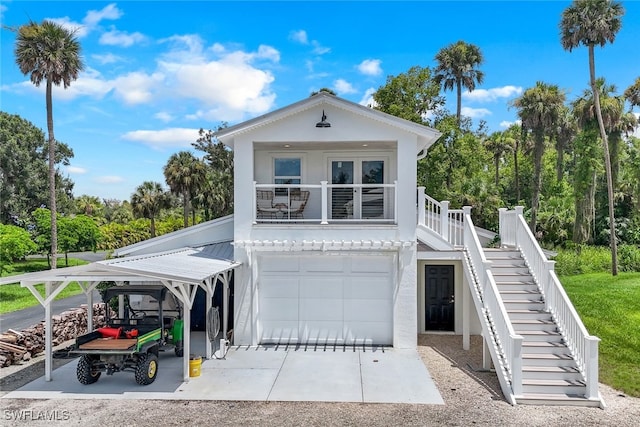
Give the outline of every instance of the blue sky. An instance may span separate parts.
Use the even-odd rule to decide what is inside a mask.
[[[478,45],[484,55],[485,83],[463,97],[463,114],[487,122],[490,131],[502,130],[518,118],[508,103],[538,81],[559,85],[572,101],[588,87],[588,53],[583,46],[570,53],[561,48],[558,26],[562,12],[570,1],[422,1],[400,2],[362,1],[285,2],[141,1],[3,1],[0,8],[2,26],[18,26],[32,20],[51,19],[76,29],[87,68],[67,90],[54,89],[54,118],[56,138],[72,147],[75,155],[70,166],[61,170],[75,182],[74,196],[87,194],[104,198],[128,199],[137,186],[147,179],[164,183],[162,168],[174,152],[191,149],[199,128],[214,129],[223,121],[234,124],[301,100],[322,87],[329,87],[348,100],[365,104],[389,76],[406,72],[411,66],[435,67],[434,55],[442,48],[459,40]],[[624,1],[623,25],[613,45],[595,49],[597,73],[622,92],[640,75],[640,1]],[[35,88],[19,71],[13,58],[14,34],[6,29],[1,30],[0,105],[3,112],[18,114],[46,132],[45,87]],[[448,110],[455,112],[455,93],[445,92]]]

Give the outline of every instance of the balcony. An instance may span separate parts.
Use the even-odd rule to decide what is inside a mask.
[[[253,220],[254,224],[318,224],[322,225],[333,224],[397,224],[397,182],[390,184],[330,184],[326,181],[322,181],[318,184],[259,184],[254,181],[253,198]]]

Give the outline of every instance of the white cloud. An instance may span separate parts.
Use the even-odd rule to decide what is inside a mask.
[[[323,55],[330,52],[331,50],[330,48],[322,46],[317,40],[309,40],[307,32],[304,30],[294,30],[289,33],[289,39],[297,43],[304,45],[309,45],[313,46],[312,52],[317,55]]]
[[[87,169],[81,167],[73,166],[66,166],[66,169],[69,174],[85,174],[87,171]]]
[[[97,11],[95,10],[89,10],[81,23],[73,21],[68,17],[54,18],[46,18],[46,19],[57,23],[71,31],[73,31],[78,38],[82,38],[88,35],[91,31],[95,30],[101,21],[106,19],[113,20],[119,19],[124,14],[117,8],[115,3],[112,3]]]
[[[95,179],[96,182],[102,184],[115,184],[124,182],[125,180],[123,177],[119,176],[100,176]]]
[[[169,122],[173,120],[174,118],[170,113],[166,112],[162,111],[164,112],[159,112],[154,115],[154,117],[164,122]]]
[[[377,105],[372,95],[376,92],[376,88],[370,88],[365,91],[365,92],[362,99],[360,100],[359,104],[362,105],[372,108],[373,108]]]
[[[280,61],[280,52],[274,48],[270,46],[266,45],[260,45],[256,56],[263,59],[267,59],[276,63]]]
[[[129,33],[112,28],[109,32],[106,32],[102,34],[99,40],[99,44],[125,47],[129,47],[136,44],[146,41],[146,36],[139,32]]]
[[[98,25],[100,21],[107,19],[110,20],[116,20],[123,16],[123,12],[118,9],[115,3],[111,3],[100,10],[90,10],[86,15],[83,21],[85,24],[91,27]]]
[[[468,117],[473,118],[481,118],[492,114],[490,110],[483,108],[476,108],[478,109],[467,107],[462,107],[461,110],[461,114]]]
[[[382,74],[381,60],[377,59],[367,59],[363,61],[358,65],[358,70],[363,74],[371,76],[378,76]]]
[[[140,130],[128,132],[122,136],[123,139],[144,144],[158,150],[163,150],[169,148],[186,148],[191,147],[191,143],[196,141],[199,136],[199,129],[181,128],[170,128],[161,130]]]
[[[126,75],[121,76],[112,81],[112,86],[115,91],[116,95],[128,104],[133,105],[148,102],[152,99],[154,94],[153,90],[165,79],[163,73],[154,73],[150,75],[142,72],[133,72]]]
[[[495,101],[501,98],[510,98],[522,94],[524,88],[517,86],[508,85],[506,86],[488,89],[477,89],[472,92],[463,92],[462,97],[466,100],[473,102],[490,102]]]
[[[344,94],[351,94],[357,92],[356,90],[350,83],[343,79],[339,79],[335,81],[334,82],[334,88],[339,95]]]
[[[119,56],[115,55],[111,53],[106,53],[108,54],[95,54],[91,55],[91,57],[103,65],[110,64],[123,61],[123,58]]]
[[[296,31],[291,31],[289,35],[289,39],[301,44],[305,45],[309,43],[306,31],[302,30],[298,30]]]
[[[331,49],[327,47],[322,46],[320,43],[315,40],[312,40],[311,44],[314,46],[313,53],[317,55],[323,55],[327,53],[331,52]]]

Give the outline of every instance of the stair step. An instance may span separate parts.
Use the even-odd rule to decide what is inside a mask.
[[[564,342],[558,341],[553,342],[539,341],[529,341],[525,340],[522,345],[522,350],[523,354],[545,354],[554,355],[569,356],[572,354]]]
[[[505,291],[522,290],[539,292],[538,286],[533,282],[515,282],[504,281],[500,282],[496,282],[499,292]]]
[[[528,393],[521,396],[517,396],[516,399],[517,404],[530,405],[562,406],[598,407],[601,407],[601,401],[597,399],[588,399],[584,397],[584,395],[558,394]]]
[[[539,300],[531,299],[524,299],[522,300],[503,300],[504,305],[507,311],[510,312],[514,310],[536,310],[540,311],[544,309],[545,305],[543,301]]]
[[[567,394],[580,396],[585,394],[586,390],[586,386],[584,382],[580,380],[549,380],[527,379],[523,379],[523,393]]]
[[[576,367],[576,363],[573,357],[569,354],[533,353],[524,353],[522,356],[522,362],[523,366],[542,366],[565,367]]]
[[[523,336],[525,342],[530,341],[534,341],[552,343],[563,342],[563,335],[556,331],[534,330],[520,330],[516,329],[516,333]]]
[[[550,313],[544,310],[539,310],[519,309],[507,309],[509,317],[512,321],[517,320],[537,320],[552,319]]]
[[[537,300],[542,301],[542,296],[537,289],[533,290],[520,289],[516,290],[504,290],[501,288],[499,288],[499,292],[503,300],[503,301],[510,300],[519,300],[523,299],[532,300]]]
[[[523,366],[522,371],[523,379],[528,380],[551,380],[582,381],[583,377],[579,370],[575,367],[565,366],[561,367],[557,366]]]
[[[500,265],[493,264],[491,268],[494,275],[499,274],[525,274],[529,275],[531,270],[525,265],[520,266],[518,265],[504,265],[500,264]]]
[[[510,321],[512,324],[515,330],[526,331],[538,330],[549,331],[557,331],[557,326],[553,320],[549,319],[518,319]]]
[[[496,283],[512,282],[529,283],[534,283],[533,278],[529,272],[523,273],[510,273],[506,272],[502,273],[500,272],[496,272],[495,269],[492,269],[492,274]]]

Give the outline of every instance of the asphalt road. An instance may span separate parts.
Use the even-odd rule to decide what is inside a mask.
[[[13,329],[19,331],[38,323],[44,319],[44,307],[38,303],[35,306],[13,312],[0,315],[0,333],[9,329]],[[58,300],[52,302],[52,315],[59,314],[70,309],[79,307],[87,302],[86,296],[83,294],[78,295]],[[106,256],[106,252],[84,252],[69,254],[69,258],[77,258],[92,262],[103,260]],[[98,291],[94,291],[93,298],[94,303],[102,301]],[[36,301],[34,296],[34,303]]]

